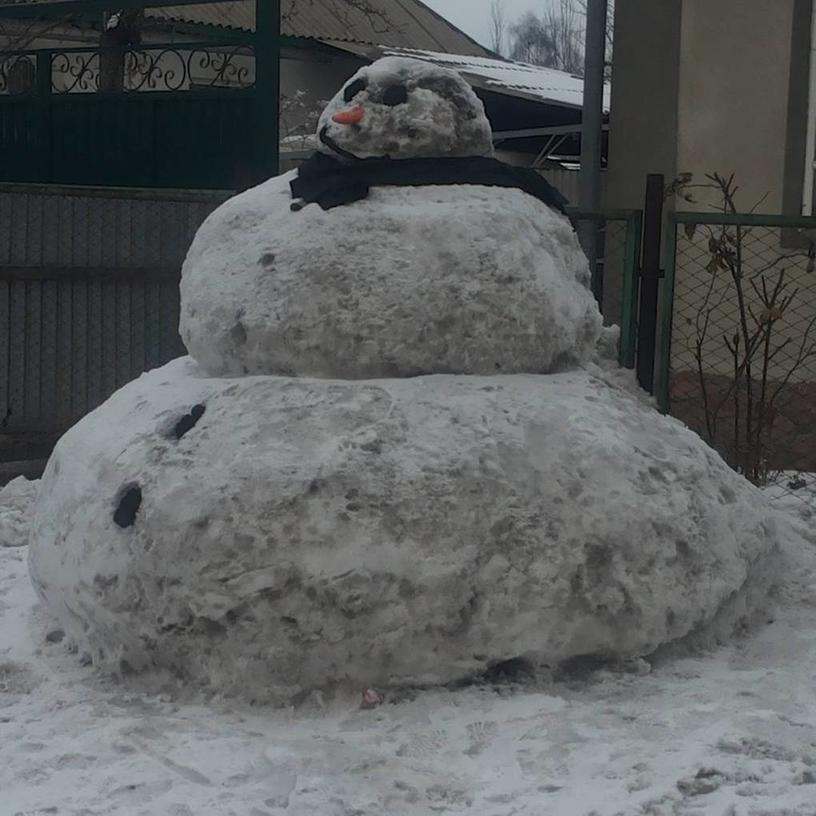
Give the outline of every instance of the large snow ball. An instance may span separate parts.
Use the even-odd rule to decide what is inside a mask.
[[[183,267],[181,333],[190,353],[213,375],[267,374],[355,379],[410,376],[432,373],[543,373],[575,365],[592,353],[602,322],[588,286],[589,266],[568,220],[521,190],[479,186],[373,187],[367,199],[325,211],[315,203],[293,213],[288,173],[231,199],[211,215],[197,233]]]
[[[550,664],[585,655],[643,655],[708,623],[746,587],[762,580],[775,545],[773,516],[761,494],[732,472],[695,434],[582,371],[543,377],[436,377],[370,382],[274,378],[206,379],[186,357],[125,387],[61,439],[46,469],[32,527],[30,565],[35,587],[69,634],[103,666],[140,670],[163,666],[192,683],[257,699],[290,700],[311,689],[445,683],[467,677],[499,662],[519,658]],[[207,407],[194,427],[178,440],[172,429],[194,404]],[[141,499],[127,527],[115,518],[136,485]]]

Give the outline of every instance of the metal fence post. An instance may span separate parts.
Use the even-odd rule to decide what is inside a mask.
[[[254,93],[256,116],[256,132],[255,181],[259,182],[278,174],[279,164],[280,29],[281,31],[280,14],[281,5],[280,0],[256,0],[256,30],[254,44],[256,79]]]
[[[39,158],[37,172],[41,181],[48,182],[51,178],[52,153],[51,112],[52,70],[52,56],[50,52],[41,51],[36,54],[36,77],[35,84],[37,117],[39,132],[37,136],[37,151]]]
[[[666,262],[663,283],[661,311],[661,349],[659,365],[658,392],[658,404],[662,413],[668,413],[670,408],[671,351],[672,347],[672,329],[674,309],[674,291],[676,260],[677,224],[672,214],[670,214],[666,250]]]
[[[637,359],[637,373],[638,381],[643,388],[650,393],[654,393],[654,370],[656,354],[656,338],[659,280],[661,272],[660,265],[661,240],[665,186],[664,175],[650,174],[647,179],[643,227],[644,231],[643,246],[643,260],[640,284]]]
[[[637,331],[638,284],[640,253],[642,238],[642,212],[631,213],[626,222],[626,232],[621,309],[621,331],[619,353],[619,362],[621,366],[631,369],[635,368]]]

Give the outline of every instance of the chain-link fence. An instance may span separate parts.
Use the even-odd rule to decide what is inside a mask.
[[[690,426],[719,451],[734,468],[759,485],[773,485],[779,491],[811,497],[809,473],[816,473],[816,277],[813,239],[816,234],[816,219],[789,219],[773,216],[685,213],[672,215],[664,303],[664,333],[671,340],[663,346],[660,399],[663,407]]]
[[[105,400],[112,392],[143,372],[185,353],[178,332],[180,267],[191,239],[203,219],[226,196],[222,193],[39,187],[0,184],[0,420],[4,437],[55,436]]]
[[[590,262],[593,292],[604,316],[606,325],[618,324],[621,328],[620,352],[619,358],[622,365],[633,368],[635,360],[635,346],[637,299],[637,280],[641,246],[642,212],[634,210],[606,210],[592,211],[569,208],[568,213]]]

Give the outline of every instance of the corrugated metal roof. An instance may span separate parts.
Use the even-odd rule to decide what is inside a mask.
[[[419,0],[366,0],[369,11],[341,0],[282,0],[282,32],[287,36],[319,40],[333,40],[428,50],[487,57],[492,56],[489,51]],[[217,2],[146,9],[146,15],[154,19],[208,25],[252,32],[255,27],[255,0],[232,0],[232,2]],[[31,3],[37,0],[0,0],[0,5],[16,3]],[[116,9],[116,2],[112,0],[111,7]]]
[[[250,2],[209,3],[193,6],[172,6],[161,8],[152,8],[146,9],[146,16],[156,19],[203,24],[248,31],[254,30],[255,24],[254,0]]]
[[[364,46],[335,41],[327,43],[350,51],[371,60],[386,56],[403,56],[422,60],[457,70],[475,87],[518,96],[557,105],[580,109],[583,103],[583,78],[553,69],[508,60],[467,56],[419,49],[397,48],[386,46]],[[610,98],[610,86],[606,84],[603,109],[608,113]]]
[[[375,11],[369,12],[340,0],[282,0],[282,30],[285,35],[301,38],[354,42],[489,57],[490,52],[418,0],[369,0],[369,4]],[[246,30],[255,30],[254,0],[241,0],[234,2],[148,9],[148,15],[156,19],[204,24]]]

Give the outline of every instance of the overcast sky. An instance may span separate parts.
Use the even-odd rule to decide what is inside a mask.
[[[490,46],[489,23],[489,11],[492,0],[422,0],[426,4],[471,36],[486,46]],[[501,0],[508,20],[512,21],[518,18],[524,11],[531,10],[539,11],[548,4],[546,0]]]

